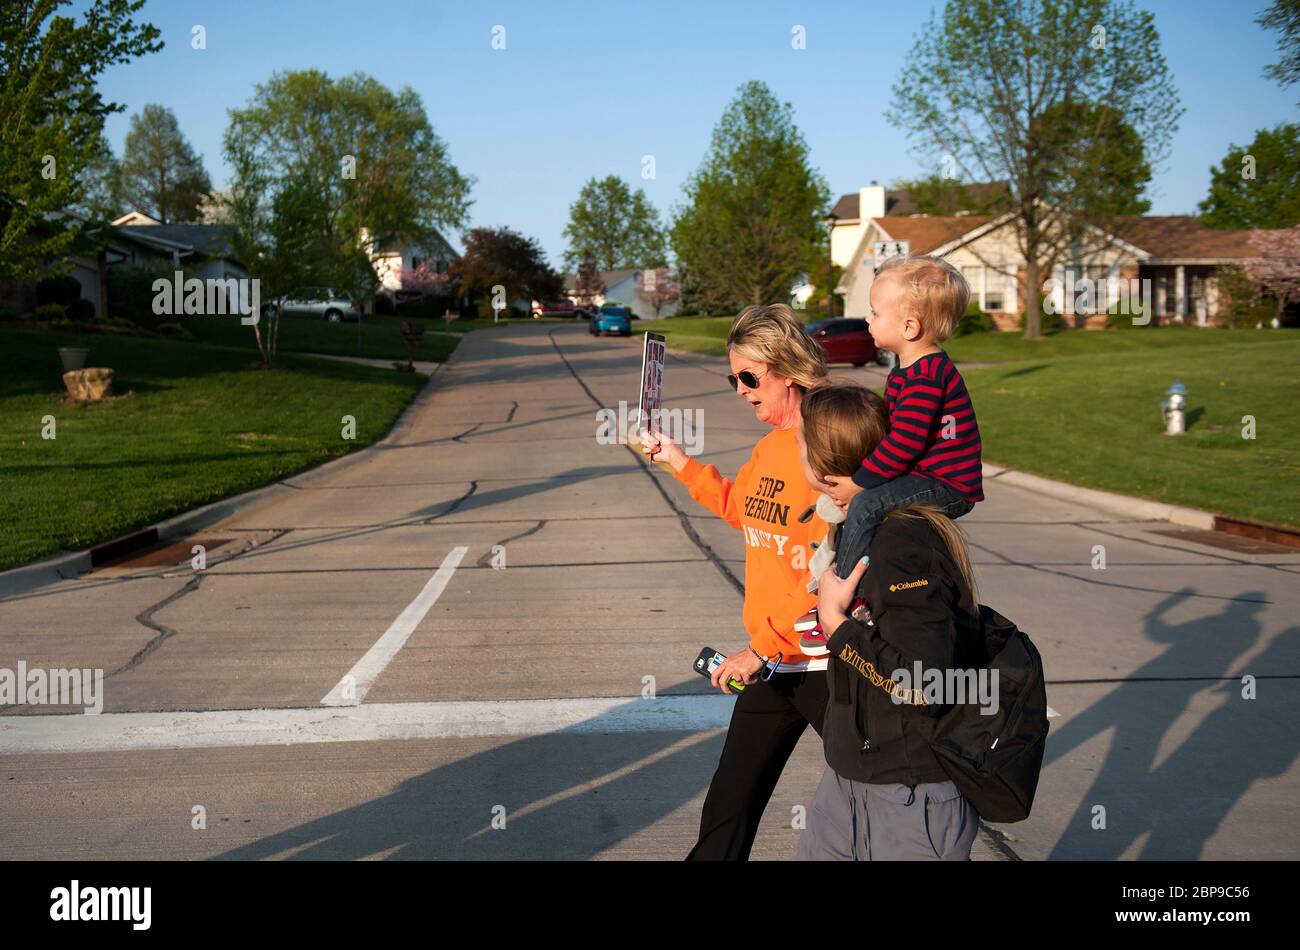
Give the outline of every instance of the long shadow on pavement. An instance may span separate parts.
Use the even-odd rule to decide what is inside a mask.
[[[1108,753],[1048,858],[1115,860],[1146,835],[1138,856],[1143,859],[1198,859],[1228,813],[1258,780],[1283,774],[1296,758],[1300,744],[1290,719],[1295,713],[1293,688],[1278,679],[1258,682],[1258,699],[1243,700],[1241,675],[1293,674],[1300,628],[1292,627],[1273,638],[1264,651],[1231,679],[1210,682],[1182,679],[1189,676],[1230,676],[1233,662],[1259,643],[1262,632],[1258,617],[1265,595],[1250,591],[1227,603],[1220,613],[1177,624],[1166,623],[1164,615],[1194,591],[1187,589],[1164,598],[1146,617],[1144,634],[1152,641],[1168,647],[1130,675],[1133,680],[1152,679],[1164,682],[1126,682],[1119,685],[1049,736],[1044,769],[1101,734],[1110,733]],[[1225,697],[1176,748],[1169,750],[1166,735],[1205,691]],[[1094,829],[1094,806],[1105,806],[1105,829]]]
[[[382,855],[390,859],[589,859],[649,828],[704,790],[720,756],[722,732],[598,732],[606,713],[584,723],[581,731],[569,729],[518,739],[438,767],[406,781],[385,796],[294,827],[224,853],[214,859],[254,860],[280,858],[307,860],[353,860]],[[648,841],[636,849],[648,856],[681,859],[693,841],[698,814],[689,816],[690,834],[678,853],[664,854]],[[496,806],[504,808],[505,828],[492,828]]]

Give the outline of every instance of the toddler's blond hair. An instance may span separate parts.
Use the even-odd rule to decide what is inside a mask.
[[[887,276],[896,278],[901,285],[900,303],[906,313],[916,318],[921,325],[923,333],[937,342],[942,342],[951,337],[966,311],[970,293],[967,283],[959,271],[952,265],[942,259],[926,256],[890,258],[882,264],[874,279],[879,280]]]

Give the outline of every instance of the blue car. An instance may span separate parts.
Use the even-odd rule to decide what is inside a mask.
[[[622,336],[629,336],[631,332],[631,315],[629,310],[623,306],[606,304],[602,306],[592,315],[589,327],[590,335],[598,335],[609,332],[615,332]]]

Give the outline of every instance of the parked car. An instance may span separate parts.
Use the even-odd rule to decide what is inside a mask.
[[[534,319],[542,317],[554,317],[571,318],[579,315],[579,310],[572,300],[563,299],[552,303],[543,303],[533,309],[532,315]]]
[[[296,289],[285,295],[282,301],[282,315],[320,318],[333,322],[358,320],[361,316],[361,309],[346,293],[333,288],[323,287],[306,287]],[[272,302],[263,306],[263,315],[268,316],[274,315],[277,303]]]
[[[592,315],[588,330],[593,336],[608,332],[616,332],[621,336],[629,336],[631,332],[631,313],[626,307],[606,304],[602,306]]]
[[[878,349],[868,329],[868,321],[863,318],[838,317],[816,321],[807,325],[807,330],[821,346],[829,363],[849,363],[858,367],[877,360]]]

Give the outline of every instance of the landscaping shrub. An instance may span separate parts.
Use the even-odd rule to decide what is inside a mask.
[[[992,331],[995,327],[992,316],[980,308],[978,301],[970,300],[966,312],[959,322],[953,336],[964,336],[977,332],[985,332]]]
[[[1040,325],[1043,333],[1055,332],[1061,329],[1062,323],[1060,313],[1050,312],[1045,306],[1040,309]],[[1027,318],[1027,312],[1022,310],[1018,320],[1018,326],[1021,331],[1025,329]]]
[[[454,309],[452,300],[445,297],[425,296],[402,308],[399,313],[404,318],[416,320],[442,320],[445,310],[449,308]]]
[[[1131,313],[1119,313],[1119,305],[1111,306],[1107,314],[1106,325],[1108,329],[1139,329],[1158,325],[1159,321],[1155,315],[1150,313],[1149,306],[1145,311],[1141,310]],[[1144,314],[1150,317],[1149,321],[1145,323],[1135,323],[1135,319],[1141,319]]]
[[[160,263],[156,265],[117,265],[110,268],[108,274],[108,307],[114,312],[124,315],[138,326],[154,329],[162,322],[176,322],[176,316],[171,314],[153,314],[153,302],[156,294],[153,288],[154,281],[161,277],[172,280],[175,269],[169,265]]]
[[[68,309],[81,297],[81,284],[73,277],[69,275],[57,275],[44,278],[37,282],[35,290],[37,307],[46,304],[56,304]]]
[[[1215,321],[1219,327],[1242,328],[1270,327],[1274,318],[1278,316],[1277,302],[1274,297],[1263,295],[1240,266],[1226,266],[1219,269],[1218,278],[1220,290],[1227,297],[1226,304],[1221,303]]]
[[[53,323],[57,321],[66,320],[66,313],[65,309],[62,305],[55,303],[45,303],[36,307],[34,312],[37,320]]]
[[[95,308],[92,302],[83,298],[78,298],[67,306],[67,314],[69,318],[75,321],[84,322],[92,321],[95,317]]]
[[[157,332],[166,337],[179,340],[188,341],[195,339],[194,334],[180,323],[172,322],[159,324],[156,328]]]

